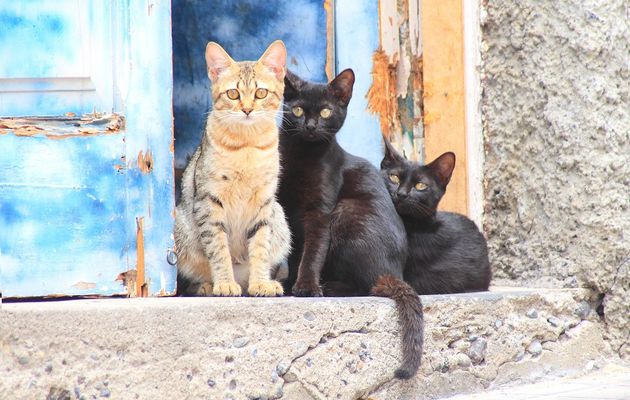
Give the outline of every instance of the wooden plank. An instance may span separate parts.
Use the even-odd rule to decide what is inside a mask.
[[[468,215],[466,120],[465,101],[463,2],[459,0],[422,0],[422,30],[424,94],[425,159],[428,163],[446,151],[453,151],[457,158],[456,167],[446,193],[439,208]]]

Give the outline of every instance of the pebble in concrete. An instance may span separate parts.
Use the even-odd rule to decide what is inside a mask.
[[[459,353],[455,356],[455,360],[457,364],[457,365],[463,368],[466,368],[471,366],[472,362],[469,356],[465,354],[461,353]]]
[[[547,321],[554,327],[558,327],[564,324],[562,322],[558,317],[552,316],[547,319]]]
[[[535,308],[531,308],[526,312],[526,316],[530,318],[534,319],[538,317],[538,313],[536,309]]]
[[[311,321],[315,320],[316,317],[314,313],[310,311],[307,311],[303,316],[306,320]]]
[[[483,338],[479,337],[472,342],[468,352],[468,355],[471,360],[473,364],[479,364],[485,359],[487,346],[487,341]]]
[[[290,366],[290,362],[286,360],[282,360],[277,364],[276,369],[278,375],[282,376],[287,373],[288,370]]]
[[[539,340],[533,340],[527,348],[527,351],[531,354],[535,356],[541,355],[543,348]]]
[[[233,342],[233,346],[236,348],[241,348],[245,346],[249,343],[249,337],[237,337]]]
[[[588,302],[584,301],[581,301],[576,307],[574,311],[574,314],[579,317],[583,320],[587,318],[590,313],[591,309],[591,308]]]

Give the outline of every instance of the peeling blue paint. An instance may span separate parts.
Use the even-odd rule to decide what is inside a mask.
[[[170,1],[153,2],[149,14],[146,2],[105,2],[90,0],[75,2],[33,0],[29,2],[4,2],[0,4],[0,57],[21,47],[23,51],[9,57],[17,65],[0,64],[0,116],[57,115],[73,112],[80,115],[94,110],[107,113],[113,110],[124,116],[125,126],[117,131],[62,138],[59,126],[49,123],[53,139],[44,134],[26,135],[13,129],[0,130],[0,288],[4,296],[82,295],[87,294],[107,295],[125,293],[125,288],[116,279],[118,274],[137,267],[136,218],[144,218],[144,243],[145,275],[150,295],[174,293],[176,272],[166,259],[167,251],[173,248],[173,218],[172,87],[170,32]],[[136,161],[140,151],[154,155],[150,173],[140,172]],[[33,42],[38,36],[46,36],[41,41]]]
[[[123,137],[74,138],[70,140],[52,140],[42,137],[21,137],[7,135],[0,138],[4,151],[0,153],[0,206],[3,228],[0,232],[0,278],[4,296],[20,295],[81,294],[86,292],[71,286],[80,281],[94,282],[103,294],[122,293],[123,289],[115,280],[118,273],[127,269],[125,255],[120,250],[126,245],[125,222],[121,212],[125,207],[124,177],[112,173],[124,150]]]

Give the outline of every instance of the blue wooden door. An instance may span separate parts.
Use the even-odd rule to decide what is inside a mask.
[[[0,3],[0,117],[0,289],[4,297],[59,295],[169,294],[175,290],[175,268],[166,261],[173,244],[172,231],[174,206],[173,193],[172,79],[171,60],[170,1],[31,0]]]

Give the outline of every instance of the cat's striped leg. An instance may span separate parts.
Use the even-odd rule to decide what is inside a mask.
[[[195,202],[193,206],[193,214],[198,226],[201,244],[208,259],[212,275],[212,294],[216,296],[240,296],[242,292],[240,285],[235,281],[233,271],[226,229],[226,214],[221,201],[209,192],[204,194],[200,193],[195,198]]]
[[[272,269],[276,266],[277,262],[271,253],[274,243],[272,235],[279,233],[274,231],[273,227],[278,224],[278,216],[274,206],[276,204],[275,199],[270,199],[260,210],[256,219],[248,231],[249,276],[248,293],[253,296],[281,296],[284,292],[281,284],[271,278]],[[280,216],[286,225],[284,215]]]

